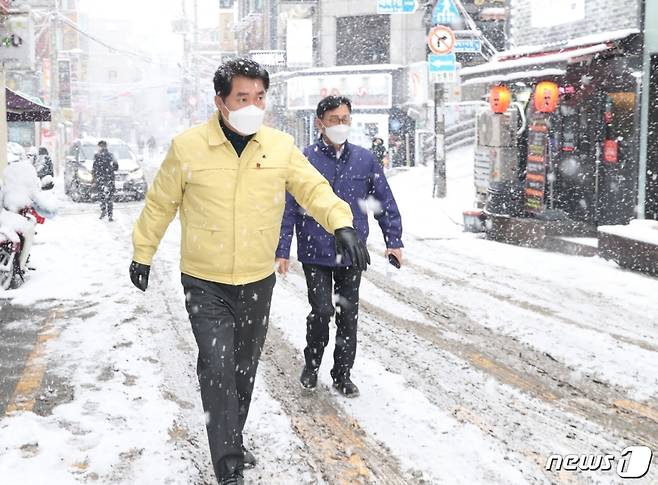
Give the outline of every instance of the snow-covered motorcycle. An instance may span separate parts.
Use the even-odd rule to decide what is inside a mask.
[[[24,156],[9,158],[9,163],[3,173],[4,180],[0,186],[0,288],[5,289],[18,287],[25,281],[24,277],[28,268],[28,260],[37,224],[43,224],[45,217],[54,217],[57,204],[51,195],[42,192],[41,182],[34,167]]]
[[[0,213],[0,289],[18,288],[24,281],[27,270],[29,257],[35,232],[36,225],[44,223],[45,219],[33,207],[24,207],[18,214],[5,210]]]

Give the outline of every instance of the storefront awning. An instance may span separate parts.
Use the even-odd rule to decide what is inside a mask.
[[[518,71],[507,73],[499,73],[478,77],[469,78],[460,84],[464,86],[479,84],[488,84],[508,82],[523,79],[531,79],[546,78],[556,76],[562,76],[566,74],[566,70],[558,68],[546,68],[542,69],[537,69]]]
[[[36,122],[51,121],[51,111],[49,107],[42,104],[38,101],[22,93],[16,92],[6,87],[6,98],[7,122]]]
[[[542,69],[546,71],[545,65],[552,65],[553,73],[550,75],[556,75],[556,70],[563,70],[564,66],[575,59],[592,56],[602,52],[610,50],[614,47],[614,43],[601,43],[586,47],[567,49],[556,52],[538,54],[510,59],[495,60],[481,65],[465,68],[461,70],[460,75],[463,81],[473,84],[473,80],[477,77],[482,77],[485,81],[496,73],[506,74],[513,77],[517,73],[523,73],[528,77],[534,77],[534,73],[537,72],[541,75],[548,75],[541,73]],[[519,79],[524,76],[517,76],[513,79]]]

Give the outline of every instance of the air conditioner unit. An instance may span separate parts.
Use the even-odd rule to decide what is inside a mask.
[[[476,119],[477,145],[484,147],[515,147],[517,143],[518,117],[518,111],[514,109],[500,115],[489,110],[482,110],[477,114]]]

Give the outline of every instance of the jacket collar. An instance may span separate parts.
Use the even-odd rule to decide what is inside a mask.
[[[207,123],[208,131],[208,144],[211,146],[218,146],[228,142],[228,140],[220,125],[219,118],[220,114],[217,110],[210,118]],[[262,130],[262,126],[252,139],[262,145],[263,128]]]
[[[336,151],[333,145],[328,145],[320,135],[318,140],[317,145],[323,153],[333,160],[336,160]],[[343,150],[339,159],[340,161],[344,161],[348,158],[350,149],[349,146],[351,145],[346,141],[343,146]]]

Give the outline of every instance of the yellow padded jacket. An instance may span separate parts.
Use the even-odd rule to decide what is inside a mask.
[[[341,227],[352,227],[352,215],[349,205],[335,195],[327,180],[313,167],[295,145],[291,136],[275,129],[263,126],[249,142],[240,157],[222,132],[217,112],[207,123],[195,126],[176,136],[147,194],[145,206],[133,228],[133,261],[149,265],[168,226],[179,209],[181,226],[181,272],[209,281],[235,285],[246,284],[264,279],[274,272],[275,252],[279,239],[286,190],[290,192],[301,206],[330,233]]]

